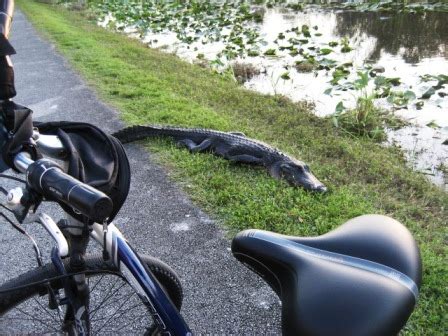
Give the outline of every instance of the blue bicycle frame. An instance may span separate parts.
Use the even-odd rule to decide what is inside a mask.
[[[107,226],[106,241],[106,249],[115,265],[147,306],[155,322],[164,335],[192,335],[192,332],[177,309],[154,276],[141,261],[137,254],[133,250],[115,225],[112,223]],[[104,245],[104,235],[103,226],[94,223],[91,236],[102,245]]]

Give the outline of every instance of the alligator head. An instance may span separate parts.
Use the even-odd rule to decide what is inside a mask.
[[[326,192],[327,190],[324,184],[315,177],[310,170],[309,166],[302,162],[298,160],[287,160],[276,163],[272,166],[270,170],[271,175],[276,178],[282,178],[286,180],[290,185],[298,187],[302,187],[307,190],[318,192]]]

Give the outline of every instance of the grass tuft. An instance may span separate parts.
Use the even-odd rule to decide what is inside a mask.
[[[403,127],[406,123],[404,120],[393,114],[393,113],[375,106],[373,96],[364,95],[357,99],[356,107],[352,109],[339,111],[331,116],[334,125],[349,135],[357,137],[364,137],[380,142],[387,140],[386,128],[395,128]]]

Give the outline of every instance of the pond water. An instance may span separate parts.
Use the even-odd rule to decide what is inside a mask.
[[[229,42],[222,39],[213,39],[196,28],[197,36],[189,41],[179,39],[179,33],[168,28],[157,32],[147,28],[143,33],[133,24],[123,23],[121,27],[132,36],[140,38],[152,47],[176,54],[187,61],[206,64],[222,70],[230,64],[251,65],[249,73],[243,79],[245,87],[262,93],[283,94],[295,101],[304,100],[314,101],[316,114],[323,117],[333,114],[340,102],[347,108],[354,107],[359,96],[371,94],[375,90],[385,90],[374,81],[380,79],[379,83],[392,79],[393,84],[386,87],[389,97],[375,99],[375,104],[393,111],[410,122],[409,126],[388,131],[388,143],[403,147],[411,165],[428,176],[434,182],[448,190],[447,170],[448,166],[448,76],[448,65],[448,13],[430,12],[419,14],[388,12],[365,12],[336,9],[327,9],[311,6],[299,11],[283,6],[265,7],[252,5],[251,10],[259,12],[263,20],[244,22],[243,38],[229,47]],[[361,90],[354,87],[356,80],[360,78],[359,72],[368,74],[368,84]],[[232,36],[233,26],[219,27],[219,35]],[[101,21],[101,25],[108,25],[116,19],[111,13]],[[251,52],[241,52],[243,44],[250,44]],[[231,60],[223,54],[223,50],[235,52]],[[229,11],[229,16],[236,14]]]
[[[448,15],[444,13],[427,13],[423,16],[408,14],[386,14],[370,12],[362,13],[357,12],[312,10],[307,13],[292,14],[273,8],[266,13],[262,31],[266,35],[268,40],[275,40],[280,32],[305,24],[310,26],[317,25],[322,36],[314,38],[317,44],[325,45],[325,40],[338,41],[343,37],[349,37],[350,43],[354,50],[348,53],[341,53],[331,58],[341,62],[353,62],[354,67],[362,68],[366,63],[373,63],[378,69],[384,68],[383,76],[401,78],[401,84],[395,89],[404,91],[409,89],[415,92],[417,97],[421,97],[434,83],[421,81],[421,76],[430,75],[448,74]],[[448,138],[448,98],[436,95],[426,101],[420,110],[413,104],[396,109],[396,113],[410,121],[412,125],[396,130],[389,130],[389,143],[393,143],[405,149],[409,160],[413,167],[428,175],[433,181],[447,189],[447,179],[442,170],[448,166],[448,145],[443,144]],[[323,93],[332,85],[328,83],[332,78],[330,71],[323,71],[307,73],[299,72],[290,65],[294,62],[289,54],[281,59],[261,58],[250,61],[266,71],[243,84],[247,87],[265,93],[278,93],[285,94],[294,100],[306,99],[314,102],[316,114],[324,116],[334,113],[336,105],[342,100],[347,107],[354,107],[359,92],[341,91],[329,96]],[[387,108],[391,108],[385,99],[377,99],[376,104]],[[290,80],[282,80],[280,76],[288,69]],[[356,72],[352,71],[349,81],[356,76]],[[443,92],[448,92],[448,84],[446,88]]]

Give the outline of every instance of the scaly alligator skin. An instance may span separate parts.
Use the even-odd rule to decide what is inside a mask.
[[[248,138],[243,133],[228,133],[214,130],[204,129],[172,127],[168,126],[132,126],[123,129],[112,134],[123,143],[127,143],[144,139],[150,137],[171,137],[180,145],[186,147],[192,152],[199,152],[210,151],[216,155],[235,162],[259,165],[266,167],[272,177],[278,179],[283,178],[292,186],[300,186],[308,190],[320,192],[325,192],[327,189],[311,172],[308,166],[304,163],[289,156],[262,142]]]

